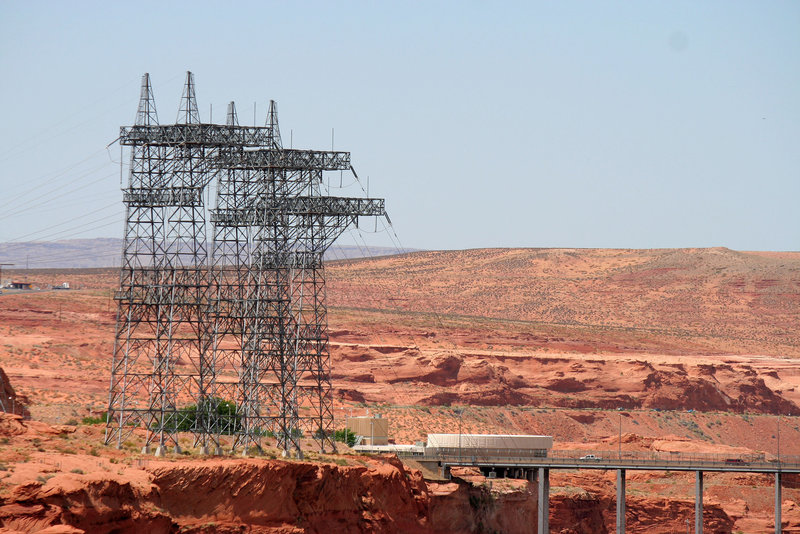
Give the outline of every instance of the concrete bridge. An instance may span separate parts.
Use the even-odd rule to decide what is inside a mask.
[[[728,472],[769,473],[774,475],[775,499],[775,534],[781,534],[781,475],[800,473],[800,456],[786,456],[768,459],[763,455],[736,456],[715,454],[679,454],[666,452],[596,451],[550,451],[546,457],[531,456],[530,451],[501,449],[492,450],[459,449],[447,448],[433,452],[427,450],[425,455],[412,458],[419,464],[446,477],[450,476],[450,468],[455,466],[478,467],[485,476],[527,479],[537,485],[538,499],[538,530],[540,534],[549,532],[549,472],[554,469],[588,469],[617,470],[616,533],[621,534],[625,532],[626,471],[631,470],[662,471],[695,471],[695,534],[703,534],[703,472]]]

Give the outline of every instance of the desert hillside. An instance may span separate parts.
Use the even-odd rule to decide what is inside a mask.
[[[554,435],[556,448],[599,451],[627,450],[800,456],[800,253],[754,253],[715,249],[639,250],[493,249],[418,253],[328,263],[327,272],[335,416],[340,422],[347,413],[380,412],[390,420],[390,435],[398,442],[414,442],[433,432],[537,433]],[[0,521],[29,532],[67,517],[18,514],[19,503],[38,503],[58,488],[82,484],[81,470],[102,481],[109,462],[122,461],[134,469],[120,468],[117,478],[140,477],[146,489],[156,482],[164,493],[158,502],[148,494],[132,500],[149,508],[135,512],[149,521],[210,521],[211,517],[171,509],[162,502],[173,483],[152,470],[133,442],[122,453],[101,447],[102,425],[74,427],[86,416],[98,416],[105,410],[115,317],[113,294],[119,274],[112,269],[10,271],[42,287],[69,282],[72,290],[0,294],[0,365],[34,421],[0,444],[0,463],[10,466],[0,495],[12,509]],[[613,473],[560,473],[553,479],[553,522],[572,532],[603,532],[613,529]],[[769,528],[772,487],[768,476],[718,474],[708,478],[707,489],[716,523],[724,531],[762,532]],[[630,524],[630,532],[674,532],[692,511],[693,481],[689,475],[642,473],[630,480],[638,521]],[[477,499],[471,492],[486,485],[478,476],[471,487],[428,482],[423,520],[453,526],[451,514]],[[795,480],[784,489],[784,516],[800,529],[800,491]],[[20,451],[29,444],[39,448],[35,464]],[[496,495],[491,499],[521,499],[532,491],[527,485],[511,497]],[[362,459],[324,459],[363,467]],[[225,519],[238,526],[251,520],[238,517]],[[60,435],[50,444],[38,435]],[[168,476],[185,476],[178,465]],[[41,421],[57,430],[37,430]],[[189,440],[186,453],[197,459]],[[31,479],[46,480],[40,489]],[[524,510],[534,505],[526,496]],[[166,508],[173,519],[158,514]]]
[[[511,405],[527,408],[612,409],[671,409],[790,415],[800,414],[800,370],[796,364],[800,341],[800,253],[744,253],[721,249],[638,250],[570,249],[491,249],[416,253],[330,263],[327,271],[334,387],[338,402],[347,403],[434,406],[461,404],[486,407]],[[9,294],[0,296],[0,362],[38,413],[55,415],[60,402],[98,410],[103,407],[113,340],[115,304],[110,298],[118,278],[114,269],[16,271],[41,285],[69,282],[76,290]],[[401,436],[416,440],[425,429],[397,429]]]
[[[120,260],[123,248],[123,241],[119,238],[93,238],[91,239],[72,239],[53,241],[42,241],[0,242],[0,260],[4,263],[10,263],[19,268],[44,269],[63,269],[116,267],[120,265]],[[397,249],[385,247],[366,247],[333,245],[326,253],[326,258],[333,259],[356,258],[372,255],[397,254]]]
[[[492,249],[429,252],[337,263],[330,268],[330,303],[335,306],[432,313],[442,316],[465,316],[501,319],[543,325],[577,327],[586,330],[585,341],[596,344],[605,339],[629,340],[639,338],[648,343],[663,342],[679,351],[770,355],[782,357],[800,357],[800,253],[738,252],[723,248],[695,249],[616,250],[612,249]]]

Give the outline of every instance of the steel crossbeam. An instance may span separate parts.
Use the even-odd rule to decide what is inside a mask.
[[[385,216],[384,199],[345,198],[339,197],[290,197],[277,202],[273,198],[250,207],[214,210],[211,215],[211,222],[219,225],[230,226],[243,226],[268,225],[275,224],[281,217],[290,216],[300,217],[321,216],[331,217],[336,216],[354,217],[361,216]]]
[[[176,124],[172,125],[137,125],[120,128],[120,143],[124,145],[175,146],[195,145],[220,148],[233,147],[257,147],[267,145],[271,137],[271,131],[269,127],[244,127],[213,124]]]
[[[271,168],[287,170],[323,170],[327,171],[344,170],[350,170],[350,152],[320,151],[288,149],[267,149],[265,150],[247,150],[239,152],[221,151],[217,157],[217,163],[223,167],[233,169],[266,169]]]

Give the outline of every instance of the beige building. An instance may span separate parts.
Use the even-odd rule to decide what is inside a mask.
[[[389,426],[389,421],[379,415],[372,416],[350,417],[346,420],[348,429],[361,438],[360,444],[365,445],[384,445],[388,444]]]
[[[452,452],[459,449],[463,451],[479,451],[483,453],[491,452],[496,455],[519,454],[523,451],[533,456],[539,456],[543,457],[547,455],[547,451],[553,447],[553,440],[552,436],[528,435],[502,435],[480,434],[427,434],[426,452],[434,453],[444,451]]]

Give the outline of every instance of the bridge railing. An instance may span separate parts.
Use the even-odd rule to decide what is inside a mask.
[[[800,465],[800,456],[791,455],[767,458],[764,453],[740,454],[710,453],[693,453],[662,451],[604,451],[548,450],[544,456],[543,451],[521,449],[447,447],[449,448],[426,449],[425,459],[457,464],[478,464],[497,463],[520,464],[543,462],[548,463],[575,463],[589,465],[597,463],[607,463],[641,465],[653,464],[682,466],[693,465],[725,465],[733,467],[743,465],[767,468],[781,466],[796,468]]]

